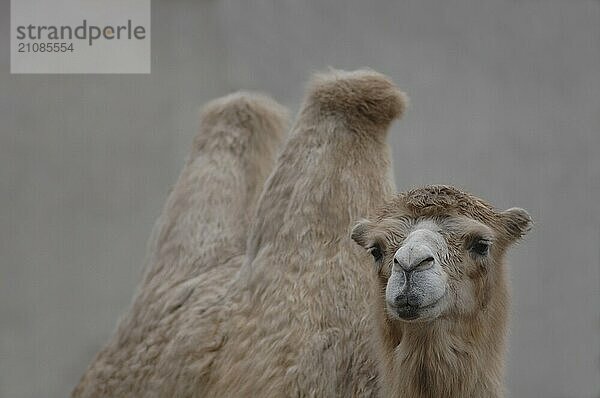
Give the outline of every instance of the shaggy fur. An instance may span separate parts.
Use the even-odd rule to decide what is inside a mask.
[[[391,197],[393,190],[388,149],[385,140],[390,123],[402,113],[406,100],[389,79],[375,72],[364,70],[353,72],[332,71],[317,75],[309,88],[297,121],[260,198],[248,239],[245,258],[236,250],[228,251],[227,246],[244,247],[239,241],[245,233],[243,226],[235,238],[228,236],[235,219],[245,220],[249,213],[233,209],[223,215],[231,224],[216,223],[213,230],[199,226],[203,218],[213,219],[216,205],[226,213],[234,194],[223,189],[220,181],[191,185],[191,180],[182,180],[178,187],[192,196],[206,189],[214,190],[214,196],[170,214],[167,205],[151,261],[159,263],[148,274],[131,312],[121,324],[116,337],[94,362],[75,392],[76,396],[192,397],[373,396],[377,394],[376,367],[368,346],[370,289],[365,280],[367,256],[348,238],[351,220]],[[202,238],[191,241],[185,238],[166,245],[164,236],[171,236],[188,214],[198,214],[198,221],[188,225],[206,232]],[[227,173],[229,166],[205,170],[207,180],[214,173]],[[174,278],[177,268],[197,270]],[[194,256],[181,256],[181,247],[189,247]],[[171,206],[180,201],[175,191],[170,200]],[[231,144],[227,156],[236,157]],[[219,124],[220,117],[205,118]],[[153,298],[160,294],[166,298],[158,301]]]
[[[505,261],[505,254],[510,244],[521,238],[530,228],[531,220],[524,210],[515,208],[500,212],[482,200],[449,186],[429,186],[398,195],[378,210],[373,221],[362,220],[353,230],[353,239],[362,246],[371,250],[376,246],[383,254],[378,263],[378,282],[373,290],[377,293],[374,305],[378,330],[376,345],[378,352],[383,396],[416,398],[435,397],[503,397],[503,363],[509,302]],[[420,225],[434,225],[433,229],[444,237],[448,250],[441,260],[443,271],[448,277],[447,294],[441,314],[433,319],[406,321],[392,315],[384,297],[394,257],[407,234]],[[479,255],[471,251],[473,240],[482,235],[492,242],[487,255]]]
[[[369,329],[367,313],[369,290],[364,282],[364,254],[353,245],[347,234],[352,219],[368,208],[379,204],[392,193],[388,150],[385,139],[390,122],[401,114],[404,102],[401,94],[388,79],[372,71],[347,72],[333,72],[320,76],[311,84],[297,121],[262,194],[248,242],[246,261],[220,300],[186,325],[173,344],[173,367],[184,371],[172,375],[179,380],[174,395],[215,397],[340,396],[374,396],[376,367],[369,357],[366,339]],[[395,107],[387,119],[372,119],[362,115],[367,103],[376,113],[380,107],[389,107],[390,100]],[[195,341],[191,350],[178,343],[188,339]],[[340,87],[347,87],[346,95],[332,96]],[[173,390],[161,389],[161,396],[172,394]],[[197,384],[183,383],[195,375]]]
[[[151,397],[160,389],[174,391],[173,380],[166,376],[172,371],[164,360],[169,355],[170,344],[181,344],[188,348],[187,342],[174,340],[189,319],[195,317],[202,307],[221,292],[242,263],[249,223],[264,182],[272,167],[277,147],[281,141],[286,127],[287,111],[268,97],[247,93],[236,93],[209,103],[202,112],[200,131],[194,141],[190,156],[157,222],[150,240],[148,267],[130,310],[121,321],[115,334],[103,350],[99,352],[73,393],[73,397]],[[194,379],[182,380],[191,385]]]

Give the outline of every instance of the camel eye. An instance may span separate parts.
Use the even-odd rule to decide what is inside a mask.
[[[376,262],[378,262],[382,259],[383,255],[381,248],[378,246],[374,246],[368,249],[371,254]]]
[[[470,251],[480,256],[487,256],[489,252],[490,242],[486,240],[482,239],[479,239],[474,242],[470,247]]]

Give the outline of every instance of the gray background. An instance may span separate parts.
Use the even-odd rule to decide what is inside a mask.
[[[95,353],[109,337],[120,314],[126,309],[140,276],[146,240],[170,188],[177,177],[198,124],[198,108],[209,99],[240,88],[264,90],[296,111],[309,72],[329,65],[349,69],[367,65],[391,76],[411,97],[412,106],[391,134],[398,189],[426,183],[454,183],[504,208],[516,205],[529,209],[538,224],[526,240],[511,253],[514,300],[507,382],[512,397],[600,397],[600,220],[596,207],[600,200],[600,1],[539,1],[292,1],[154,1],[152,12],[152,71],[151,75],[9,75],[9,3],[2,0],[0,12],[0,397],[65,397]]]

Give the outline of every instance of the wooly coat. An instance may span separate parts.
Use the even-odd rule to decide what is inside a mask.
[[[402,113],[405,101],[403,96],[386,77],[372,71],[332,72],[314,76],[295,124],[263,192],[249,237],[246,261],[214,311],[216,315],[203,321],[195,352],[187,354],[199,357],[199,367],[206,376],[194,389],[199,395],[215,397],[250,396],[272,397],[277,396],[375,396],[377,388],[375,363],[369,353],[369,286],[364,279],[368,273],[363,254],[348,237],[352,221],[367,209],[375,207],[393,192],[390,171],[389,151],[385,141],[390,123]]]
[[[245,228],[262,172],[268,169],[269,162],[255,159],[259,151],[237,150],[240,134],[224,134],[216,145],[213,138],[222,130],[241,132],[242,119],[261,120],[259,125],[272,127],[252,131],[248,146],[270,152],[276,144],[281,119],[278,111],[263,119],[232,109],[238,123],[223,123],[224,113],[208,110],[204,119],[210,139],[199,138],[196,147],[207,160],[183,174],[168,202],[152,240],[150,267],[130,312],[121,323],[114,339],[97,357],[75,391],[74,396],[214,397],[253,396],[370,396],[377,395],[377,371],[369,344],[371,291],[366,255],[348,236],[352,221],[391,196],[393,189],[388,148],[385,142],[389,124],[404,111],[405,98],[389,79],[371,70],[350,72],[334,71],[315,75],[296,122],[262,194],[248,234]],[[244,236],[249,236],[244,257]],[[231,160],[218,163],[223,156]]]
[[[272,168],[278,145],[282,141],[287,124],[287,110],[268,97],[250,93],[238,92],[211,102],[203,109],[199,134],[195,137],[189,157],[153,230],[149,245],[146,271],[130,309],[120,322],[115,334],[108,343],[96,356],[73,393],[73,397],[130,397],[173,396],[165,391],[176,390],[171,374],[181,371],[165,361],[175,345],[180,344],[182,349],[193,350],[188,340],[177,340],[181,333],[193,333],[191,322],[224,291],[243,261],[249,224],[264,182]]]

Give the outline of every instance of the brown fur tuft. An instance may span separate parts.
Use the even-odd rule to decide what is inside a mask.
[[[232,145],[242,150],[248,142],[253,140],[258,143],[267,143],[271,141],[280,142],[287,125],[289,114],[288,110],[266,95],[254,92],[238,91],[211,101],[201,110],[200,128],[205,134],[199,134],[195,137],[193,146],[194,150],[205,149],[213,150],[223,146],[229,150]],[[250,137],[257,134],[265,136],[262,137]]]
[[[268,121],[285,121],[288,117],[288,110],[268,96],[257,92],[238,91],[211,101],[204,106],[201,112],[201,125],[206,126],[219,124],[238,127],[250,119]],[[264,133],[273,133],[270,131],[264,131]],[[250,133],[262,133],[253,131]]]
[[[515,208],[500,212],[488,203],[473,195],[451,186],[443,185],[431,185],[410,190],[400,194],[379,209],[379,220],[407,211],[416,216],[432,216],[451,213],[472,218],[480,222],[494,227],[505,242],[510,243],[521,238],[531,229],[533,222],[529,214],[523,209]]]
[[[402,116],[408,101],[406,95],[399,90],[389,78],[372,70],[363,69],[350,72],[338,70],[333,70],[315,75],[309,87],[308,100],[319,107],[320,111],[343,116],[353,123],[369,124],[385,127],[393,120]]]

